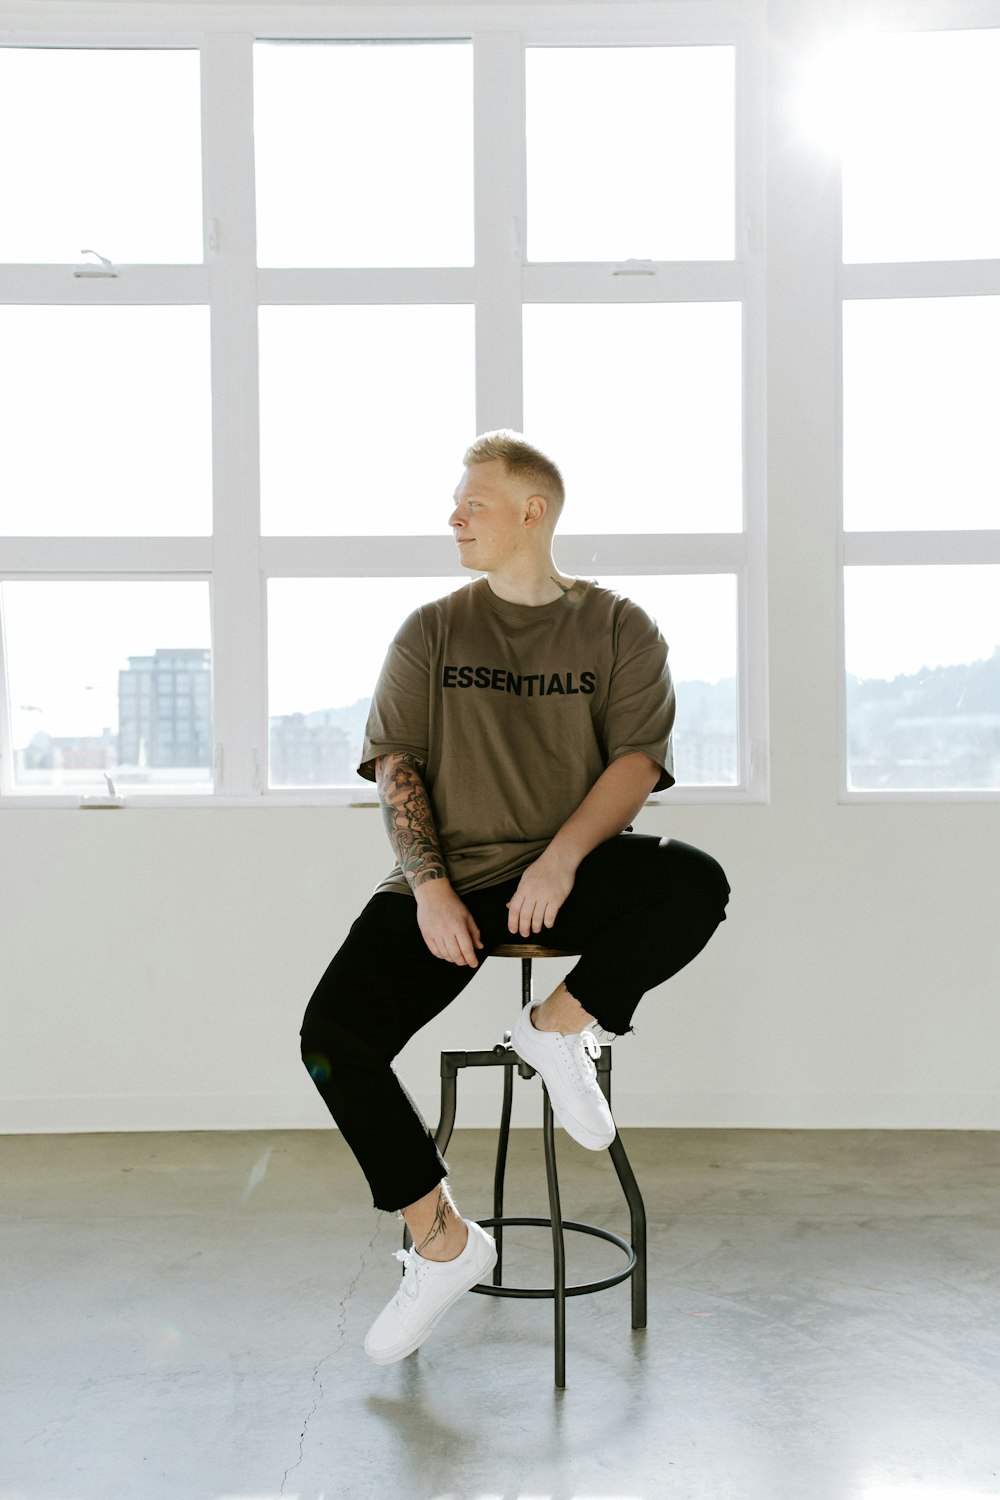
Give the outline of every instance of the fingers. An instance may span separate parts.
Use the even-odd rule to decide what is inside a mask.
[[[468,930],[461,930],[455,934],[454,940],[457,951],[457,956],[453,957],[452,961],[462,966],[478,967],[478,961],[475,954],[472,937]]]
[[[483,944],[478,927],[470,915],[468,919],[468,925],[454,929],[425,934],[425,941],[429,949],[436,958],[461,966],[478,967],[478,960],[475,952],[476,948],[482,949]]]
[[[559,909],[559,905],[551,901],[547,903],[531,901],[523,898],[519,904],[515,900],[510,903],[510,913],[508,919],[508,931],[524,937],[541,932],[543,925],[552,928]]]
[[[417,923],[427,948],[435,958],[460,966],[476,969],[479,965],[475,950],[484,948],[480,930],[471,913],[461,900],[449,889],[443,889],[425,893],[423,887],[417,898]]]
[[[508,930],[513,934],[517,934],[523,937],[529,936],[532,930],[532,926],[534,907],[528,905],[527,901],[523,901],[517,906],[512,908],[508,923]]]
[[[478,960],[474,951],[475,947],[482,948],[483,944],[478,927],[471,915],[467,912],[466,919],[466,926],[459,929],[455,936],[460,956],[452,961],[475,968],[478,967]]]
[[[518,887],[508,904],[508,931],[524,938],[540,933],[543,925],[551,928],[562,903],[560,895],[552,890],[551,884],[529,880]]]

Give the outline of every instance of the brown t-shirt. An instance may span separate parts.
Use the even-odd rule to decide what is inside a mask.
[[[519,874],[542,852],[612,760],[641,750],[662,768],[655,791],[674,785],[671,733],[676,708],[666,643],[649,615],[630,599],[580,579],[556,602],[536,607],[506,602],[495,595],[484,577],[419,608],[404,621],[388,651],[371,704],[359,773],[374,781],[376,758],[390,752],[410,752],[421,761],[450,880],[458,892],[482,888]],[[376,889],[409,892],[409,887],[398,866]]]

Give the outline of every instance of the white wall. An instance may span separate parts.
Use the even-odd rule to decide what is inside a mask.
[[[615,1044],[616,1113],[623,1125],[859,1126],[997,1128],[995,999],[1000,987],[996,926],[997,807],[843,807],[833,803],[830,753],[820,743],[830,685],[794,667],[794,648],[776,641],[775,726],[780,732],[773,806],[646,810],[637,826],[695,843],[720,859],[733,888],[728,917],[699,958],[640,1004],[636,1035]],[[379,814],[361,809],[174,810],[100,812],[7,810],[0,817],[0,944],[4,989],[0,1087],[0,1131],[118,1130],[328,1126],[329,1118],[298,1058],[298,1026],[313,985],[387,861]],[[399,1068],[430,1117],[436,1117],[438,1050],[492,1045],[517,1009],[518,965],[495,959],[456,1004],[408,1047]],[[460,1125],[494,1122],[500,1074],[469,1074],[460,1079]],[[522,1121],[537,1119],[536,1085],[520,1085]],[[801,636],[786,614],[778,634],[787,643]]]

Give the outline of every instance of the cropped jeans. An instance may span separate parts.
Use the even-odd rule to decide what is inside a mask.
[[[574,885],[551,927],[522,940],[507,931],[507,906],[519,878],[460,895],[480,929],[484,947],[477,951],[478,969],[434,957],[425,944],[416,920],[416,902],[409,893],[382,892],[371,897],[321,978],[307,1006],[301,1029],[301,1055],[309,1074],[367,1178],[376,1209],[400,1210],[429,1193],[448,1171],[424,1120],[390,1064],[412,1036],[456,999],[484,965],[491,949],[514,941],[537,942],[581,955],[564,980],[569,991],[608,1033],[627,1033],[641,996],[685,967],[705,946],[725,916],[730,887],[721,865],[708,854],[680,840],[626,832],[598,846],[579,864]]]

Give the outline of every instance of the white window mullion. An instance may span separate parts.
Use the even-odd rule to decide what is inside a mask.
[[[475,300],[475,271],[465,267],[405,268],[262,268],[257,273],[259,300],[262,305],[301,305],[436,304],[469,303]]]
[[[968,565],[1000,563],[1000,528],[990,530],[854,531],[844,533],[842,541],[845,566],[871,566]]]
[[[522,272],[525,238],[525,92],[523,43],[516,32],[487,32],[474,34],[474,100],[476,252],[476,349],[477,427],[480,432],[508,425],[520,431],[522,423]]]
[[[770,801],[769,704],[767,613],[767,273],[765,231],[766,133],[766,62],[763,28],[751,14],[741,17],[736,63],[736,246],[743,276],[742,360],[743,378],[743,459],[745,563],[738,573],[738,691],[739,783],[753,799]]]
[[[262,540],[263,567],[267,576],[288,577],[441,576],[457,572],[453,541],[450,535],[403,537],[267,537]],[[598,558],[601,572],[629,574],[740,572],[747,566],[748,538],[740,533],[579,534],[559,532],[560,557],[569,571],[591,576]]]
[[[768,396],[768,610],[772,623],[768,664],[777,797],[801,805],[830,794],[830,785],[817,786],[817,767],[825,767],[833,743],[843,764],[843,706],[838,710],[832,684],[843,681],[843,646],[836,613],[840,590],[838,475],[839,288],[840,202],[835,173],[823,168],[814,148],[790,135],[788,104],[814,42],[815,8],[783,0],[768,11],[767,354]]]
[[[745,267],[738,262],[651,262],[637,273],[625,263],[551,263],[528,264],[523,273],[525,303],[643,303],[741,300],[745,291]]]
[[[0,591],[0,793],[9,794],[14,786],[14,767],[9,700],[6,665],[6,634],[4,628],[2,591]]]
[[[212,605],[216,792],[225,796],[244,796],[261,791],[266,782],[267,679],[266,627],[260,565],[257,273],[253,135],[253,35],[213,33],[205,36],[202,57],[205,222],[215,244],[207,250],[211,272],[214,536]]]
[[[1000,260],[971,260],[947,262],[888,262],[877,264],[845,264],[841,270],[844,299],[927,298],[953,296],[1000,296]]]
[[[452,537],[442,523],[441,535],[395,536],[368,536],[264,537],[261,542],[262,571],[266,577],[321,577],[440,576],[456,572],[458,566]]]
[[[212,543],[209,537],[10,537],[0,538],[0,575],[48,575],[52,576],[90,574],[94,576],[176,574],[209,574],[211,567]]]

